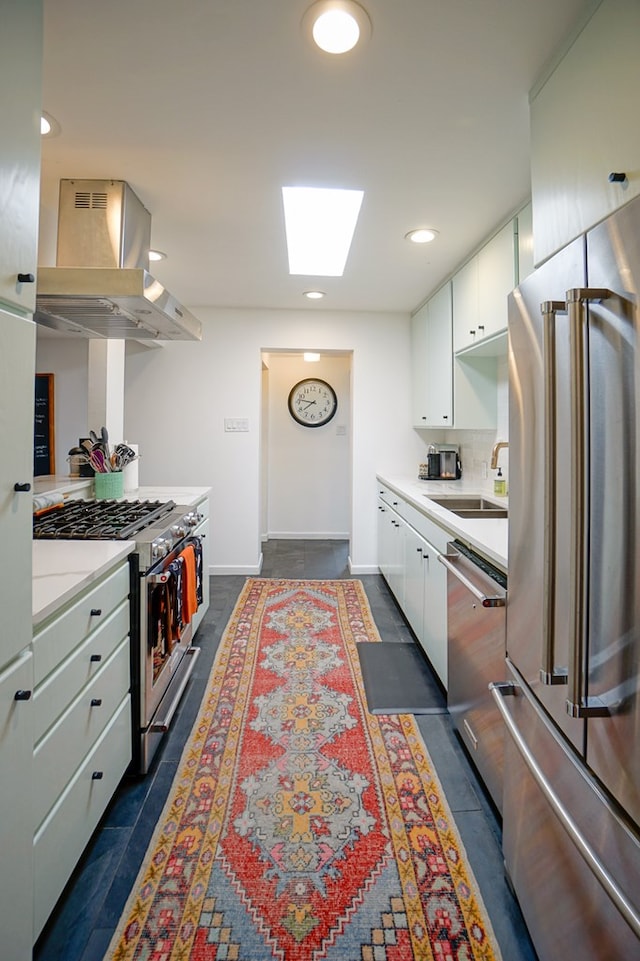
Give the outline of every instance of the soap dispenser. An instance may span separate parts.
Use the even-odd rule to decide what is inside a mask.
[[[500,496],[506,495],[506,481],[504,478],[500,467],[498,467],[497,477],[494,480],[494,494]]]

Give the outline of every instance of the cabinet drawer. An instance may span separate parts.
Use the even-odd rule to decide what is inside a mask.
[[[34,719],[35,731],[34,740],[36,744],[54,722],[64,711],[82,688],[102,671],[113,652],[129,633],[130,627],[129,601],[123,601],[119,607],[65,660],[36,688],[34,698]]]
[[[48,917],[127,768],[131,757],[131,718],[130,699],[128,693],[83,765],[77,772],[45,822],[34,838],[35,881],[34,886],[34,912],[35,938],[39,935]],[[98,780],[96,774],[102,775]]]
[[[41,822],[106,727],[122,699],[129,689],[129,644],[126,638],[101,671],[80,693],[53,727],[39,743],[34,753],[34,770],[33,823],[36,828]]]
[[[37,685],[79,644],[129,595],[129,566],[127,562],[82,596],[34,637],[33,641],[35,685]]]

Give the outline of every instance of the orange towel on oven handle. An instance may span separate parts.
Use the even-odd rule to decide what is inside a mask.
[[[196,558],[193,545],[187,544],[179,556],[184,561],[183,574],[182,597],[182,619],[185,624],[190,622],[198,608],[197,591]]]

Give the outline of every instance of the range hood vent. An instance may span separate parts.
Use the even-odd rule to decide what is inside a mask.
[[[39,267],[35,319],[42,326],[84,337],[147,340],[201,340],[201,323],[165,289],[149,272],[148,250],[150,245],[151,217],[129,185],[123,181],[81,180],[61,180],[58,226],[57,267]]]

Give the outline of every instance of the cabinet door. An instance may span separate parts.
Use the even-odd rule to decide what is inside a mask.
[[[427,371],[427,396],[429,427],[450,427],[453,423],[453,396],[452,313],[451,284],[446,284],[429,301],[427,337],[428,362]]]
[[[0,128],[2,132],[2,162],[0,166],[0,209],[2,220],[0,235],[0,301],[30,312],[35,308],[35,282],[18,282],[18,274],[36,275],[39,207],[42,33],[42,0],[14,0],[3,5],[0,35],[0,75],[4,95],[0,99]]]
[[[456,352],[475,343],[477,337],[478,315],[478,259],[476,255],[454,275],[452,282],[453,304],[453,350]]]
[[[0,676],[0,847],[4,869],[0,875],[0,930],[2,934],[2,957],[8,961],[22,961],[31,957],[32,937],[32,870],[33,854],[30,798],[32,793],[31,777],[33,740],[32,727],[32,701],[15,697],[18,692],[29,692],[33,689],[31,654],[24,651]]]
[[[487,337],[506,329],[508,320],[507,299],[515,285],[515,242],[514,222],[510,221],[478,253],[478,313],[477,340]]]
[[[412,423],[414,427],[428,427],[428,337],[427,333],[428,323],[428,304],[425,304],[413,317],[411,323],[411,365],[412,387]]]
[[[31,643],[32,497],[31,490],[33,467],[33,432],[35,349],[35,326],[33,322],[0,309],[0,434],[3,448],[0,460],[0,532],[5,551],[5,561],[0,579],[0,609],[2,613],[2,629],[0,633],[0,666]],[[29,486],[29,491],[15,491],[15,484]]]
[[[640,4],[629,0],[603,0],[551,75],[532,98],[530,111],[531,123],[531,163],[535,262],[540,263],[581,233],[630,200],[640,192],[640,179],[637,174],[640,151],[640,125],[632,119],[637,116],[637,97],[640,86],[640,58],[637,53],[640,33]],[[610,182],[608,178],[611,172],[627,172],[628,180],[622,183]]]
[[[405,574],[404,597],[404,613],[414,633],[421,644],[423,640],[425,577],[424,552],[428,543],[408,525],[405,530],[404,545],[404,564]]]
[[[426,541],[423,552],[425,576],[423,646],[434,669],[446,689],[448,684],[447,665],[447,571],[438,560],[438,550]]]

